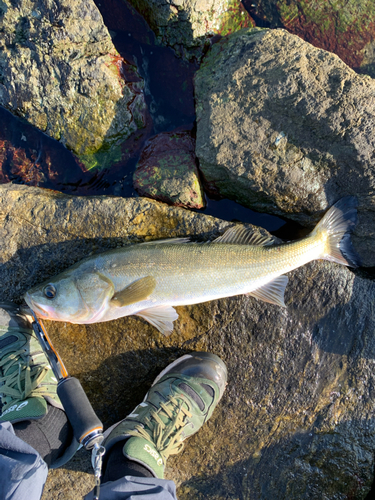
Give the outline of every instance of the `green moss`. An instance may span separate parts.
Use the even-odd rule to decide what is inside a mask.
[[[216,31],[224,36],[238,31],[244,28],[248,27],[252,24],[251,19],[242,5],[241,0],[229,0],[227,4],[227,8],[224,13],[220,17],[220,28]]]
[[[120,145],[116,144],[109,148],[108,146],[104,146],[97,151],[97,153],[80,155],[79,159],[84,165],[87,171],[98,171],[109,168],[115,163],[119,162],[122,157],[122,151]]]

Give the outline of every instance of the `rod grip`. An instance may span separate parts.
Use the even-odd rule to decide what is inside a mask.
[[[95,442],[100,443],[103,438],[103,427],[102,423],[96,415],[82,386],[77,378],[68,376],[58,382],[57,388],[57,392],[65,411],[68,419],[72,426],[74,435],[78,442],[82,444],[85,448],[90,449],[94,446]]]

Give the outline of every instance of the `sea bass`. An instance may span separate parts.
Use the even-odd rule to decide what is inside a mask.
[[[130,315],[140,316],[156,327],[163,335],[173,331],[173,321],[179,317],[173,306],[189,305],[242,294],[248,294],[264,301],[284,307],[284,293],[288,280],[284,274],[316,259],[323,259],[353,267],[357,265],[357,257],[351,246],[349,235],[357,220],[356,197],[344,197],[330,208],[323,218],[308,236],[298,241],[275,245],[270,238],[260,237],[242,226],[235,226],[229,229],[221,236],[209,243],[196,243],[180,238],[142,243],[106,252],[86,258],[47,282],[33,288],[26,293],[25,299],[28,305],[40,318],[82,324],[102,322]]]

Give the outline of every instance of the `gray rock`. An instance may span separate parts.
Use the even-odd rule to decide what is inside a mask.
[[[187,307],[178,307],[179,318],[171,337],[164,337],[149,324],[138,318],[130,317],[106,323],[87,325],[45,322],[48,333],[71,374],[80,379],[95,409],[106,427],[127,415],[139,402],[160,370],[177,357],[193,350],[206,350],[219,354],[228,365],[229,378],[226,393],[211,419],[198,434],[188,440],[182,453],[168,460],[167,476],[178,483],[178,497],[183,500],[202,499],[296,500],[321,498],[325,500],[363,499],[370,488],[373,477],[375,436],[375,340],[374,283],[356,276],[346,268],[327,262],[314,262],[289,274],[285,310],[250,297],[239,296]],[[1,299],[20,300],[26,289],[64,269],[90,252],[150,239],[192,235],[208,238],[223,232],[227,222],[141,198],[131,199],[96,197],[74,197],[24,186],[4,185],[0,187]],[[91,489],[93,483],[88,454],[82,449],[65,468],[51,471],[44,491],[43,500],[79,498]]]
[[[24,118],[41,130],[64,144],[75,153],[88,168],[103,166],[111,156],[118,155],[118,143],[125,139],[134,131],[143,126],[143,113],[145,106],[142,90],[143,81],[126,84],[121,75],[121,66],[125,63],[114,47],[107,29],[97,8],[92,0],[58,0],[50,3],[38,0],[12,2],[5,0],[0,3],[0,19],[2,35],[0,39],[0,104],[15,114]]]
[[[344,195],[353,194],[359,198],[359,222],[353,239],[365,266],[375,266],[374,239],[374,191],[375,141],[372,131],[375,126],[375,82],[369,77],[357,74],[347,66],[334,54],[318,49],[283,30],[266,30],[254,29],[241,31],[216,43],[205,59],[195,78],[197,123],[197,136],[196,151],[208,190],[219,196],[227,197],[256,210],[284,216],[306,225],[314,225],[326,209]]]
[[[189,59],[201,59],[204,49],[209,46],[209,40],[216,34],[225,35],[253,25],[255,23],[244,8],[240,0],[128,0],[144,17],[157,36],[157,40],[160,44],[171,46],[179,56]]]

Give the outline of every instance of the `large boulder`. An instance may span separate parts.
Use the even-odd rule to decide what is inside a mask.
[[[263,30],[256,28],[242,31],[223,39],[211,48],[195,78],[197,123],[196,152],[208,191],[219,196],[230,198],[258,211],[284,216],[309,226],[315,224],[325,209],[343,196],[349,194],[357,195],[359,202],[359,220],[354,239],[356,247],[366,266],[375,266],[374,167],[375,83],[370,77],[357,74],[333,54],[317,48],[283,30]]]
[[[254,24],[248,13],[244,8],[240,0],[128,0],[142,14],[156,35],[157,41],[161,44],[171,46],[178,55],[187,59],[194,59],[200,60],[212,37],[216,35],[223,36]]]
[[[15,114],[22,117],[47,134],[60,141],[75,153],[88,168],[108,166],[110,161],[119,157],[119,144],[139,128],[144,126],[144,116],[145,104],[142,91],[143,83],[132,66],[127,69],[133,73],[129,83],[123,79],[123,67],[127,64],[118,54],[97,8],[92,0],[60,0],[50,3],[40,0],[22,0],[15,2],[5,0],[0,3],[0,18],[2,35],[0,39],[0,104]]]
[[[188,440],[182,453],[168,460],[167,477],[177,481],[179,498],[183,500],[242,498],[253,500],[295,500],[319,498],[330,500],[362,500],[371,487],[374,467],[375,427],[375,374],[374,370],[375,348],[375,314],[373,306],[374,283],[355,275],[348,269],[329,262],[314,262],[289,274],[285,309],[244,296],[229,298],[198,305],[178,308],[179,317],[171,337],[164,337],[151,325],[136,317],[129,317],[106,323],[87,325],[45,322],[48,333],[71,374],[80,379],[95,409],[106,427],[127,415],[139,402],[160,370],[177,357],[193,350],[206,350],[218,354],[227,363],[229,375],[227,390],[212,418],[197,435]],[[229,223],[150,200],[97,197],[74,197],[24,186],[0,185],[1,300],[8,299],[20,301],[24,292],[35,283],[52,276],[90,253],[145,240],[188,235],[205,239],[221,234]],[[78,498],[91,489],[93,482],[88,453],[82,450],[62,469],[50,471],[42,499]]]

